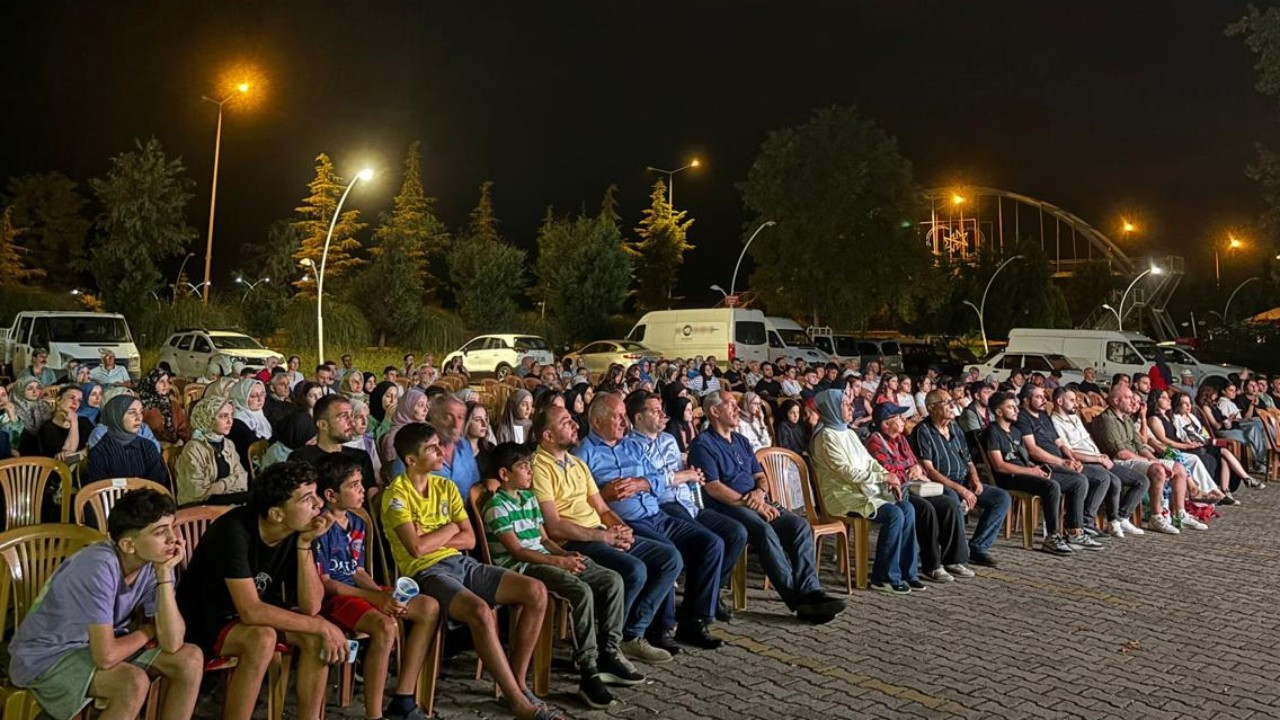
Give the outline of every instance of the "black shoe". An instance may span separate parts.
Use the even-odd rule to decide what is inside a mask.
[[[981,552],[971,551],[970,556],[970,564],[993,568],[999,567],[997,561],[989,553]]]
[[[716,621],[728,623],[734,618],[734,612],[732,606],[721,599],[717,601],[717,606],[715,616]]]
[[[723,641],[710,635],[707,630],[705,622],[698,620],[686,621],[680,623],[675,632],[674,637],[676,641],[697,648],[711,650],[718,649],[723,645]]]
[[[918,579],[912,579],[905,582],[912,590],[919,591],[923,591],[927,589],[926,585]]]
[[[807,594],[797,603],[795,609],[798,615],[827,615],[834,616],[843,612],[847,603],[841,598],[833,597],[819,591]]]
[[[598,672],[584,672],[580,684],[577,697],[590,707],[598,709],[610,707],[614,702],[614,698],[607,688]]]
[[[684,649],[672,639],[671,636],[664,632],[658,633],[647,633],[646,638],[652,646],[666,651],[673,656],[678,655]]]
[[[647,677],[639,672],[631,662],[621,655],[604,652],[600,655],[598,662],[599,677],[605,684],[619,686],[632,686],[640,684],[646,681]]]
[[[822,614],[817,614],[802,612],[797,612],[797,618],[802,621],[815,625],[825,624],[835,619],[836,615]]]

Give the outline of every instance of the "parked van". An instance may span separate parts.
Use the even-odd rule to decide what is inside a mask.
[[[1011,330],[1006,351],[1010,353],[1024,353],[1028,352],[1065,355],[1082,368],[1094,367],[1097,371],[1099,380],[1104,383],[1110,383],[1112,376],[1121,373],[1128,374],[1147,373],[1154,364],[1157,350],[1155,341],[1139,333],[1103,330],[1081,330],[1016,328]]]
[[[132,377],[139,377],[141,369],[141,359],[124,316],[112,313],[37,311],[18,312],[5,342],[5,361],[16,374],[31,363],[32,349],[41,348],[48,350],[48,368],[63,370],[72,358],[82,365],[95,367],[101,363],[100,350],[109,348],[114,354],[119,364],[126,367]]]
[[[853,359],[858,360],[861,368],[862,355],[856,338],[850,334],[835,332],[829,327],[821,326],[811,326],[805,330],[815,347],[821,352],[843,367],[846,360]]]
[[[833,360],[829,355],[817,349],[804,329],[796,322],[787,318],[777,317],[766,317],[766,328],[768,332],[769,360],[775,362],[785,358],[793,363],[796,358],[801,358],[811,365],[824,364]]]
[[[641,343],[669,358],[686,358],[714,356],[719,364],[726,366],[733,359],[764,362],[770,359],[766,318],[760,310],[741,308],[709,308],[653,311],[645,314],[628,334],[627,339]]]

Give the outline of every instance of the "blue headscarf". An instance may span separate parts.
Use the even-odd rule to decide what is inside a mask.
[[[816,407],[820,417],[820,422],[814,432],[826,429],[837,431],[845,431],[849,429],[843,417],[842,409],[844,394],[844,389],[827,389],[818,394],[815,399]]]
[[[101,411],[101,407],[105,405],[105,398],[100,403],[100,408],[89,407],[88,400],[94,388],[100,386],[96,382],[87,382],[81,385],[82,396],[82,402],[77,414],[81,417],[88,419],[91,423],[96,424]]]

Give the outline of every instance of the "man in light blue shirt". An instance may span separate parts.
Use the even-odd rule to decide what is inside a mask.
[[[464,428],[466,413],[466,404],[453,394],[445,394],[437,397],[430,406],[428,420],[435,429],[440,439],[440,445],[443,456],[443,466],[432,473],[451,480],[457,486],[468,512],[470,512],[469,494],[471,487],[480,481],[480,474],[470,443],[465,437]]]
[[[675,548],[681,554],[686,574],[686,589],[678,612],[664,612],[662,620],[650,625],[648,641],[654,646],[670,651],[674,644],[665,636],[672,619],[678,619],[674,638],[682,643],[705,649],[716,649],[723,644],[707,632],[707,625],[714,619],[725,546],[720,538],[696,522],[671,516],[661,509],[659,499],[674,478],[651,463],[640,445],[625,441],[628,426],[624,402],[614,393],[601,393],[591,404],[588,415],[592,433],[573,451],[589,468],[604,500],[615,513],[630,525],[635,534]],[[674,601],[670,593],[666,602],[670,606]],[[682,475],[678,482],[688,481],[688,475]]]
[[[742,524],[714,510],[702,507],[699,485],[702,481],[702,473],[695,469],[685,469],[675,437],[664,431],[667,420],[659,394],[642,391],[630,393],[626,401],[627,413],[633,427],[624,442],[639,446],[652,463],[666,474],[666,491],[660,498],[662,511],[673,517],[696,522],[720,538],[725,548],[720,579],[720,588],[728,586],[735,563],[739,561],[747,542],[747,530]],[[732,608],[724,602],[717,602],[716,618],[727,622],[732,616]]]
[[[116,356],[112,350],[103,348],[100,352],[102,363],[91,371],[90,376],[91,380],[103,386],[104,390],[112,386],[132,387],[131,379],[126,368],[118,365],[116,361]]]

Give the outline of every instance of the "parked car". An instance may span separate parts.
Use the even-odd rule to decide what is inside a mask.
[[[478,336],[444,358],[441,367],[445,366],[455,359],[461,356],[464,365],[471,374],[491,375],[500,378],[505,376],[517,367],[525,357],[532,357],[535,362],[545,365],[554,362],[555,358],[546,341],[539,336],[520,334],[491,334]]]
[[[1237,379],[1240,373],[1247,369],[1241,366],[1223,363],[1217,364],[1203,361],[1194,355],[1194,348],[1186,345],[1161,343],[1157,347],[1157,353],[1164,358],[1169,365],[1175,382],[1179,382],[1182,372],[1189,370],[1194,374],[1197,385],[1209,378],[1214,377],[1221,378],[1224,382],[1234,375]]]
[[[209,367],[215,365],[223,376],[232,375],[246,367],[261,368],[268,357],[273,357],[282,362],[285,356],[265,347],[252,337],[239,332],[190,328],[175,331],[164,344],[158,361],[167,363],[176,376],[196,378],[204,377]]]
[[[993,354],[986,362],[978,365],[981,379],[992,375],[1000,382],[1007,380],[1014,369],[1022,369],[1027,376],[1034,372],[1039,372],[1048,377],[1053,370],[1059,370],[1063,374],[1059,384],[1083,381],[1083,370],[1068,357],[1058,354],[1022,353],[1007,350]]]
[[[773,363],[783,359],[793,362],[798,358],[803,359],[812,366],[834,361],[831,356],[815,347],[811,338],[799,324],[787,318],[770,316],[766,318],[766,328],[768,333],[769,359]]]
[[[847,359],[857,359],[861,364],[862,354],[856,338],[848,334],[833,332],[831,328],[811,326],[805,330],[816,350],[842,366]]]
[[[572,359],[576,364],[580,362],[584,366],[591,372],[605,372],[609,366],[616,363],[625,367],[646,360],[653,363],[661,359],[662,354],[640,343],[628,340],[602,340],[590,343],[579,350],[565,355],[563,359]]]
[[[114,353],[119,364],[126,367],[131,376],[138,377],[141,369],[141,357],[123,315],[112,313],[45,311],[24,311],[16,314],[12,327],[7,331],[3,345],[4,362],[15,374],[31,363],[32,349],[43,348],[48,351],[48,367],[57,370],[65,369],[67,362],[72,359],[80,364],[95,367],[101,363],[100,351],[107,348]]]
[[[769,351],[765,316],[759,309],[719,308],[665,310],[648,312],[640,319],[627,336],[627,340],[639,342],[669,358],[689,358],[714,356],[723,369],[735,358],[747,361],[768,361]]]
[[[936,367],[940,376],[960,377],[966,368],[978,364],[978,360],[970,350],[964,346],[940,341],[916,341],[904,340],[899,343],[902,350],[904,372],[913,377],[923,376],[931,366]]]

